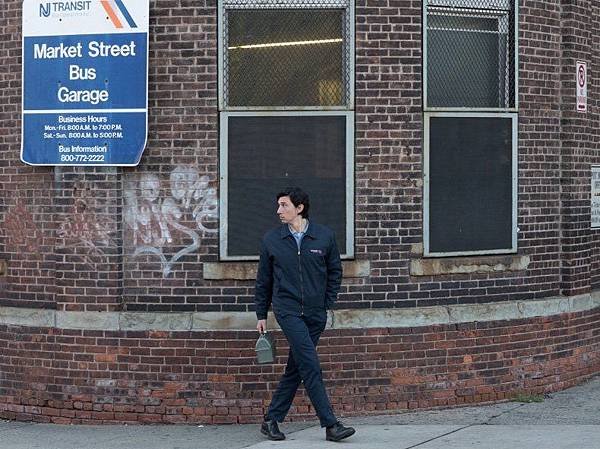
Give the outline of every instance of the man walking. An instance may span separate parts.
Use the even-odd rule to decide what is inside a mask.
[[[286,436],[278,429],[278,423],[283,421],[291,406],[298,387],[302,381],[322,426],[326,428],[326,440],[331,441],[340,441],[354,434],[356,429],[344,426],[335,418],[323,381],[316,347],[327,320],[327,309],[331,308],[337,297],[342,279],[342,267],[333,231],[308,220],[309,196],[299,188],[291,187],[277,194],[277,210],[282,226],[268,232],[263,239],[257,276],[255,300],[258,332],[266,332],[267,312],[271,304],[277,321],[288,341],[290,349],[287,365],[261,426],[261,432],[271,440],[283,440]]]

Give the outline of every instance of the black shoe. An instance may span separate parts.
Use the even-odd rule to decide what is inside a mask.
[[[285,435],[279,430],[277,421],[273,420],[265,420],[262,424],[261,429],[261,433],[266,436],[269,440],[278,441],[285,440]]]
[[[346,427],[338,421],[333,425],[326,428],[326,441],[332,441],[337,442],[342,440],[351,436],[355,433],[355,429],[351,427]]]

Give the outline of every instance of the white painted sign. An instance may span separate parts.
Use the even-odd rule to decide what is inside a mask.
[[[591,168],[591,228],[600,228],[600,165],[592,165]]]
[[[577,61],[576,64],[577,88],[577,112],[587,112],[587,63],[582,61]]]

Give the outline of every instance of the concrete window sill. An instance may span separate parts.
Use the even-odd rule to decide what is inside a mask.
[[[255,280],[257,271],[257,262],[220,262],[216,263],[204,263],[203,276],[205,280]],[[351,261],[342,261],[344,278],[368,277],[370,274],[370,262],[366,260],[353,260]]]
[[[530,257],[523,255],[504,255],[500,256],[484,256],[437,258],[423,258],[411,260],[410,271],[410,276],[430,276],[450,274],[481,273],[487,273],[509,271],[518,271],[525,270],[528,266],[530,262]]]

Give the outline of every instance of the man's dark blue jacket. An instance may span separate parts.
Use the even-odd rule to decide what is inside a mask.
[[[298,250],[296,241],[287,224],[269,231],[263,238],[257,275],[255,296],[256,314],[259,320],[267,318],[268,309],[271,303],[275,314],[314,315],[332,307],[339,291],[342,277],[342,268],[340,258],[333,231],[325,226],[310,222]]]

